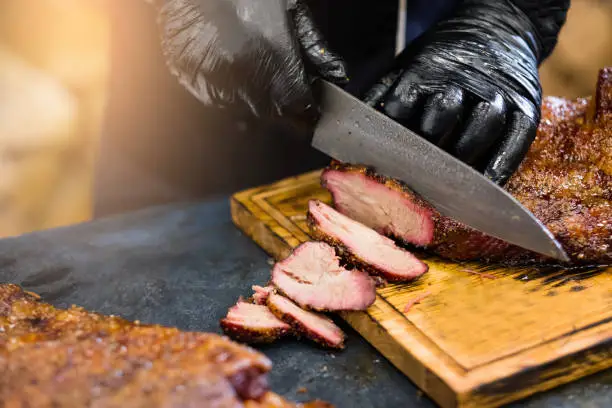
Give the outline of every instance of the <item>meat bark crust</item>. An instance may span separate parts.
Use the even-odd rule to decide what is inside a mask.
[[[393,241],[370,228],[338,212],[329,206],[317,200],[309,201],[308,223],[311,231],[311,235],[314,239],[323,241],[335,247],[343,259],[362,270],[381,276],[387,281],[400,282],[411,281],[422,275],[428,270],[428,266],[404,249],[397,246]]]
[[[57,309],[15,285],[0,283],[0,371],[3,375],[0,384],[0,401],[7,406],[59,407],[92,406],[103,408],[133,406],[157,408],[171,406],[198,407],[206,400],[207,406],[230,407],[297,407],[267,390],[266,374],[271,368],[271,362],[266,356],[248,347],[237,344],[224,337],[210,333],[186,332],[173,328],[131,322],[117,317],[88,312],[81,308]]]
[[[433,241],[435,229],[435,219],[437,212],[427,203],[405,186],[402,182],[379,175],[371,168],[332,161],[331,165],[323,172],[321,179],[323,187],[327,188],[331,194],[334,201],[334,207],[340,212],[380,233],[417,246],[425,246]]]
[[[295,248],[291,255],[284,260],[276,263],[272,271],[272,282],[279,291],[305,309],[310,309],[320,311],[356,311],[365,310],[374,303],[376,297],[375,283],[366,272],[358,270],[349,270],[342,267],[333,247],[321,242],[306,242]]]
[[[345,335],[341,329],[330,319],[326,316],[322,314],[304,310],[290,300],[283,296],[276,294],[270,294],[268,298],[268,306],[272,313],[280,319],[290,324],[296,332],[315,342],[327,347],[342,349],[344,348]]]
[[[291,326],[278,318],[270,311],[266,305],[253,304],[242,301],[240,301],[229,309],[226,317],[220,321],[220,325],[226,334],[236,340],[247,343],[271,343],[291,333]]]
[[[545,97],[542,107],[542,119],[534,142],[517,171],[509,180],[505,188],[547,226],[568,253],[573,264],[612,264],[612,67],[600,70],[595,99],[579,98],[573,101],[554,97]],[[322,184],[330,191],[336,208],[342,213],[384,234],[410,244],[425,248],[443,257],[456,260],[478,260],[516,264],[554,261],[481,233],[440,214],[401,182],[378,175],[371,168],[334,162],[322,173]]]

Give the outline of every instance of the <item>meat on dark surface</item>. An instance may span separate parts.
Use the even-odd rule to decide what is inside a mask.
[[[278,290],[303,308],[321,311],[349,311],[364,310],[374,303],[376,295],[374,282],[367,273],[356,269],[350,270],[342,267],[333,247],[321,242],[306,242],[297,247],[289,257],[275,264],[272,271],[272,282]]]
[[[310,311],[306,311],[287,298],[281,295],[272,293],[268,296],[268,306],[274,315],[291,325],[297,333],[326,347],[342,349],[344,346],[345,335],[341,329],[330,319],[326,316],[322,314]]]
[[[553,97],[545,97],[542,108],[542,118],[535,140],[516,173],[510,178],[505,188],[543,222],[559,241],[575,264],[612,264],[612,67],[600,70],[595,97],[570,100]],[[378,175],[372,169],[333,162],[322,174],[322,183],[331,193],[335,206],[341,213],[378,231],[401,241],[426,248],[444,257],[457,260],[479,260],[510,263],[545,262],[550,260],[476,231],[440,214],[401,183]]]
[[[118,407],[201,407],[204,400],[209,407],[298,407],[268,390],[266,373],[271,369],[271,361],[261,353],[212,333],[185,332],[172,328],[127,321],[118,317],[96,314],[74,306],[68,309],[57,309],[15,285],[0,284],[0,400],[5,407],[76,407],[93,406],[103,408]],[[311,407],[329,406],[315,401]]]
[[[240,299],[237,304],[230,308],[225,318],[220,321],[221,327],[228,336],[238,341],[249,344],[260,343],[270,343],[283,337],[289,335],[308,338],[325,347],[340,349],[344,347],[344,340],[345,336],[341,329],[335,325],[331,319],[320,313],[305,310],[284,296],[278,294],[273,286],[266,286],[252,285],[254,293],[251,304]]]
[[[317,200],[311,200],[309,204],[308,219],[312,237],[317,240],[323,241],[335,247],[347,261],[362,270],[381,276],[388,281],[393,281],[397,282],[414,280],[428,270],[428,266],[406,250],[397,246],[394,241],[382,235],[370,228],[340,213],[329,206]]]
[[[227,316],[220,321],[221,327],[226,334],[236,340],[247,343],[271,343],[291,333],[291,326],[279,319],[270,311],[266,305],[253,304],[240,300],[237,304],[231,307],[228,311]]]

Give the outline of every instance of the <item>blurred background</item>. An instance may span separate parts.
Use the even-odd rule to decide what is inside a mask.
[[[107,0],[0,0],[0,237],[81,222],[90,219],[92,212],[92,181],[93,159],[103,119],[109,62],[109,24],[106,7]],[[601,67],[612,64],[612,1],[573,0],[567,23],[561,33],[558,48],[540,69],[545,94],[569,97],[586,96],[593,93],[597,72]]]

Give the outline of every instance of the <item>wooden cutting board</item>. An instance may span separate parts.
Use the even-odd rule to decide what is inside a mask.
[[[524,268],[503,268],[474,263],[459,264],[423,254],[418,254],[430,267],[429,272],[412,284],[390,285],[379,290],[376,302],[365,312],[342,313],[342,317],[368,341],[442,407],[483,407],[498,406],[579,378],[612,366],[612,267],[571,270]],[[277,260],[286,257],[294,247],[309,239],[306,217],[307,202],[315,198],[330,203],[332,199],[319,183],[320,170],[269,185],[241,192],[233,196],[231,203],[232,217],[236,225]],[[406,311],[406,306],[418,298],[424,298]]]

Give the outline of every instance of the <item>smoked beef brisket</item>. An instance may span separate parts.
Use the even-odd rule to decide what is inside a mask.
[[[291,326],[278,318],[273,314],[265,304],[252,304],[239,300],[238,303],[229,309],[226,317],[220,321],[220,325],[225,333],[236,340],[247,343],[271,343],[283,337],[291,332]]]
[[[542,108],[542,117],[536,138],[524,160],[505,188],[542,221],[560,242],[574,263],[579,264],[589,263],[606,264],[612,263],[612,67],[600,71],[595,98],[579,98],[573,101],[552,97],[545,97]],[[349,217],[382,233],[407,243],[426,248],[444,257],[459,260],[479,260],[518,263],[548,261],[543,257],[483,234],[441,215],[400,182],[377,175],[373,170],[358,166],[334,163],[322,174],[322,184],[331,192],[336,209]]]
[[[74,306],[63,311],[40,301],[37,296],[25,292],[16,285],[0,284],[0,400],[5,407],[78,407],[93,406],[101,408],[114,407],[226,407],[273,408],[303,406],[290,403],[268,390],[266,374],[271,368],[271,362],[262,354],[212,333],[183,332],[178,329],[127,321],[117,317],[99,315]],[[303,407],[325,407],[330,405],[316,402]]]

